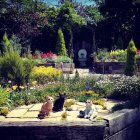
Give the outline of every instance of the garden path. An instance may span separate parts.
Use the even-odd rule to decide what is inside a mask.
[[[65,77],[70,76],[68,77],[72,77],[71,78],[75,76],[75,73],[77,69],[78,72],[80,77],[88,77],[94,75],[95,77],[95,73],[90,72],[90,70],[88,69],[82,69],[78,68],[76,69],[75,68],[72,74],[64,74]],[[96,74],[98,76],[101,74]]]
[[[62,121],[62,117],[61,116],[64,111],[59,112],[55,113],[51,113],[51,115],[42,120],[38,119],[38,115],[41,107],[42,105],[42,103],[37,103],[39,104],[32,104],[27,106],[25,105],[18,107],[10,112],[9,113],[6,117],[0,116],[0,122],[17,122],[21,121],[30,122],[42,121],[49,122],[60,122]],[[66,120],[70,122],[76,122],[80,121],[81,122],[89,122],[90,120],[82,118],[81,118],[76,117],[78,116],[80,110],[84,110],[85,108],[85,103],[80,102],[76,102],[73,106],[72,104],[72,111],[67,111],[67,113],[68,115]],[[111,113],[109,112],[114,105],[120,103],[120,101],[116,101],[108,100],[105,105],[107,109],[103,109],[103,107],[99,105],[96,105],[96,108],[98,113],[98,117],[104,118],[107,115]]]

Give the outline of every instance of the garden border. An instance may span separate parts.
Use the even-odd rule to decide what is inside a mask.
[[[49,123],[41,120],[36,122],[11,122],[1,121],[0,124],[0,136],[6,140],[11,139],[18,140],[22,139],[21,140],[25,139],[30,140],[39,139],[43,140],[47,139],[54,140],[139,140],[136,138],[140,138],[140,108],[136,108],[134,109],[125,109],[118,111],[115,112],[106,116],[104,116],[104,120],[95,122],[70,122],[65,120],[63,121],[57,122],[53,122]]]

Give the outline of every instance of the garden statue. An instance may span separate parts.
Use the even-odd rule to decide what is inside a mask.
[[[79,117],[82,118],[86,118],[92,120],[97,116],[97,112],[95,106],[93,105],[91,100],[87,100],[86,103],[86,107],[84,111],[80,111],[79,114],[78,118]]]
[[[55,100],[53,108],[54,113],[55,112],[62,111],[63,109],[64,103],[66,96],[65,92],[64,94],[60,94],[59,92],[59,98]]]
[[[41,108],[41,110],[39,114],[38,113],[38,118],[42,119],[46,117],[44,116],[49,116],[50,114],[50,112],[52,112],[53,105],[53,101],[54,99],[52,97],[48,96],[46,98],[47,101],[44,103],[43,104]]]

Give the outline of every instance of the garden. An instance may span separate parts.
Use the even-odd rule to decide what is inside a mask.
[[[120,17],[118,13],[112,17],[110,12],[107,8],[108,4],[107,3],[103,6],[99,1],[95,1],[98,6],[83,6],[75,2],[64,1],[60,1],[60,8],[46,6],[44,2],[38,1],[36,4],[33,0],[29,5],[26,1],[14,3],[13,8],[11,6],[5,7],[10,4],[3,0],[3,5],[0,5],[1,10],[0,11],[0,32],[1,38],[0,51],[0,115],[5,116],[6,117],[9,112],[23,105],[27,106],[29,105],[46,102],[46,96],[53,97],[56,101],[60,93],[65,93],[67,99],[73,99],[69,102],[64,102],[65,111],[72,111],[72,105],[76,102],[85,103],[90,100],[93,104],[102,106],[103,110],[107,110],[106,101],[112,99],[124,101],[124,102],[113,107],[109,113],[125,108],[132,108],[139,107],[140,95],[140,84],[139,71],[137,70],[140,58],[140,49],[135,47],[139,44],[139,38],[135,36],[135,31],[131,36],[132,30],[138,31],[132,27],[133,21],[127,22],[128,18],[123,18],[124,22],[119,22],[111,18]],[[103,74],[98,75],[99,70],[97,68],[97,64],[93,67],[97,70],[85,77],[80,76],[78,70],[74,71],[76,60],[76,50],[86,47],[80,44],[78,47],[75,45],[77,40],[89,42],[90,53],[88,57],[92,59],[92,62],[96,64],[101,63],[102,71]],[[111,71],[110,74],[106,74],[105,70],[112,70],[112,67],[107,69],[104,68],[105,63],[118,63],[124,63],[121,73],[115,74]],[[104,7],[108,12],[108,14],[104,14]],[[17,5],[21,5],[24,9],[20,9]],[[102,35],[99,33],[103,31],[106,35]],[[134,6],[131,2],[132,9],[138,9],[133,7]],[[128,13],[133,11],[135,15],[137,12],[134,10],[128,12]],[[107,23],[112,25],[109,27],[105,24]],[[139,3],[135,3],[135,6],[139,6]],[[67,114],[63,114],[64,119]],[[95,30],[97,36],[95,39]],[[115,28],[111,28],[113,24]],[[136,22],[136,27],[139,22]],[[132,36],[136,37],[133,40]],[[71,77],[72,72],[74,76]],[[91,67],[94,65],[90,64]]]
[[[125,53],[126,60],[126,64],[125,73],[120,75],[114,75],[116,74],[108,75],[103,75],[97,76],[96,74],[91,76],[84,77],[80,77],[77,69],[73,78],[68,73],[64,78],[64,74],[62,69],[58,69],[52,66],[38,65],[39,64],[46,64],[52,62],[57,62],[55,63],[64,62],[71,62],[71,59],[67,56],[57,55],[50,52],[46,54],[41,53],[38,51],[35,52],[33,55],[29,49],[23,56],[20,56],[20,51],[16,49],[14,45],[12,46],[10,41],[5,33],[3,37],[4,50],[0,57],[0,74],[1,78],[0,95],[0,114],[6,116],[10,110],[12,110],[19,106],[40,103],[46,101],[46,96],[50,96],[54,98],[54,99],[58,98],[59,93],[65,93],[68,99],[73,99],[78,102],[83,102],[84,104],[87,100],[91,100],[93,104],[101,105],[105,110],[106,108],[105,104],[107,99],[113,99],[122,100],[126,103],[114,106],[111,111],[115,111],[119,109],[128,108],[133,108],[139,106],[140,94],[140,81],[139,77],[135,76],[136,52],[136,48],[133,40],[131,40],[126,51],[121,51],[121,53]],[[70,108],[73,102],[64,104],[67,110],[71,110]],[[110,54],[114,59],[114,52],[110,52]]]

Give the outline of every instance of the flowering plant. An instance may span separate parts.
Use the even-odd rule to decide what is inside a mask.
[[[43,58],[50,58],[50,59],[57,56],[55,54],[54,55],[51,51],[47,53],[42,53],[41,56]]]
[[[115,49],[117,50],[113,50],[109,51],[111,52],[107,51],[107,49],[98,49],[98,51],[97,60],[95,61],[100,61],[104,60],[105,62],[109,62],[116,61],[114,62],[122,61],[126,61],[127,51],[125,50]]]
[[[127,50],[126,52],[126,50],[122,50],[119,49],[115,50],[111,50],[109,54],[109,55],[111,59],[115,59],[119,61],[126,61]]]
[[[140,60],[140,50],[137,49],[136,54],[136,60]]]

